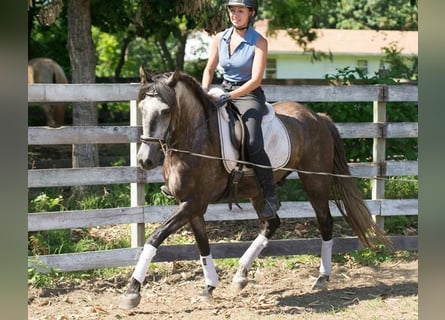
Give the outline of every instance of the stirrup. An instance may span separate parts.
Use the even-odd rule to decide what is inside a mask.
[[[274,219],[277,215],[277,212],[281,205],[280,202],[279,198],[276,196],[271,196],[273,197],[268,197],[264,199],[264,205],[263,209],[259,212],[257,212],[258,218],[262,221]]]
[[[167,186],[166,185],[162,185],[160,188],[161,192],[167,197],[171,199],[174,199],[174,197],[171,193]]]

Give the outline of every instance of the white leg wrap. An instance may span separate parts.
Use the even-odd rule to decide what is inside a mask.
[[[145,244],[135,268],[133,272],[132,277],[142,284],[145,278],[146,273],[149,265],[152,259],[156,254],[157,249],[153,246],[150,244]]]
[[[219,282],[212,256],[211,254],[207,256],[201,256],[200,258],[201,264],[203,268],[203,271],[206,285],[215,287],[217,286]]]
[[[320,274],[323,275],[330,276],[332,271],[331,261],[332,257],[332,251],[333,241],[332,239],[328,241],[322,241],[321,250],[321,262],[319,270]]]
[[[257,258],[261,251],[267,246],[268,242],[268,239],[263,235],[261,234],[257,236],[257,237],[239,260],[239,264],[245,267],[246,270],[250,270],[252,264],[255,258]]]

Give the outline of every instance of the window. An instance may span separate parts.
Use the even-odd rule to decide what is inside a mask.
[[[368,74],[368,61],[366,60],[357,60],[357,69],[361,71],[364,75]]]
[[[266,69],[265,74],[266,72],[265,78],[268,79],[276,79],[277,75],[276,68],[276,59],[267,59]]]

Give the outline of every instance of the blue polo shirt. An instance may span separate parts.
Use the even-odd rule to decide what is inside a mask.
[[[223,70],[224,71],[223,78],[229,81],[234,82],[249,81],[252,76],[252,69],[256,42],[260,34],[251,27],[248,28],[241,43],[240,43],[231,56],[229,49],[230,40],[233,30],[233,26],[224,31],[220,39],[219,48],[219,63]]]

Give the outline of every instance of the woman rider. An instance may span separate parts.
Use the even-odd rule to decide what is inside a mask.
[[[231,100],[241,114],[246,128],[245,144],[248,161],[252,163],[268,167],[268,168],[253,166],[254,171],[260,186],[264,200],[264,206],[257,214],[262,221],[274,218],[280,206],[279,200],[276,194],[270,160],[264,149],[264,144],[261,126],[262,118],[267,109],[265,105],[266,99],[261,84],[266,65],[268,45],[266,39],[255,30],[252,25],[258,10],[258,4],[256,0],[229,0],[226,5],[232,26],[216,35],[211,45],[208,61],[204,70],[202,80],[202,88],[207,91],[212,82],[215,71],[218,65],[223,69],[223,79],[222,87],[226,93],[214,99],[215,107],[221,107]],[[167,188],[164,186],[160,189],[165,193],[169,193]]]

